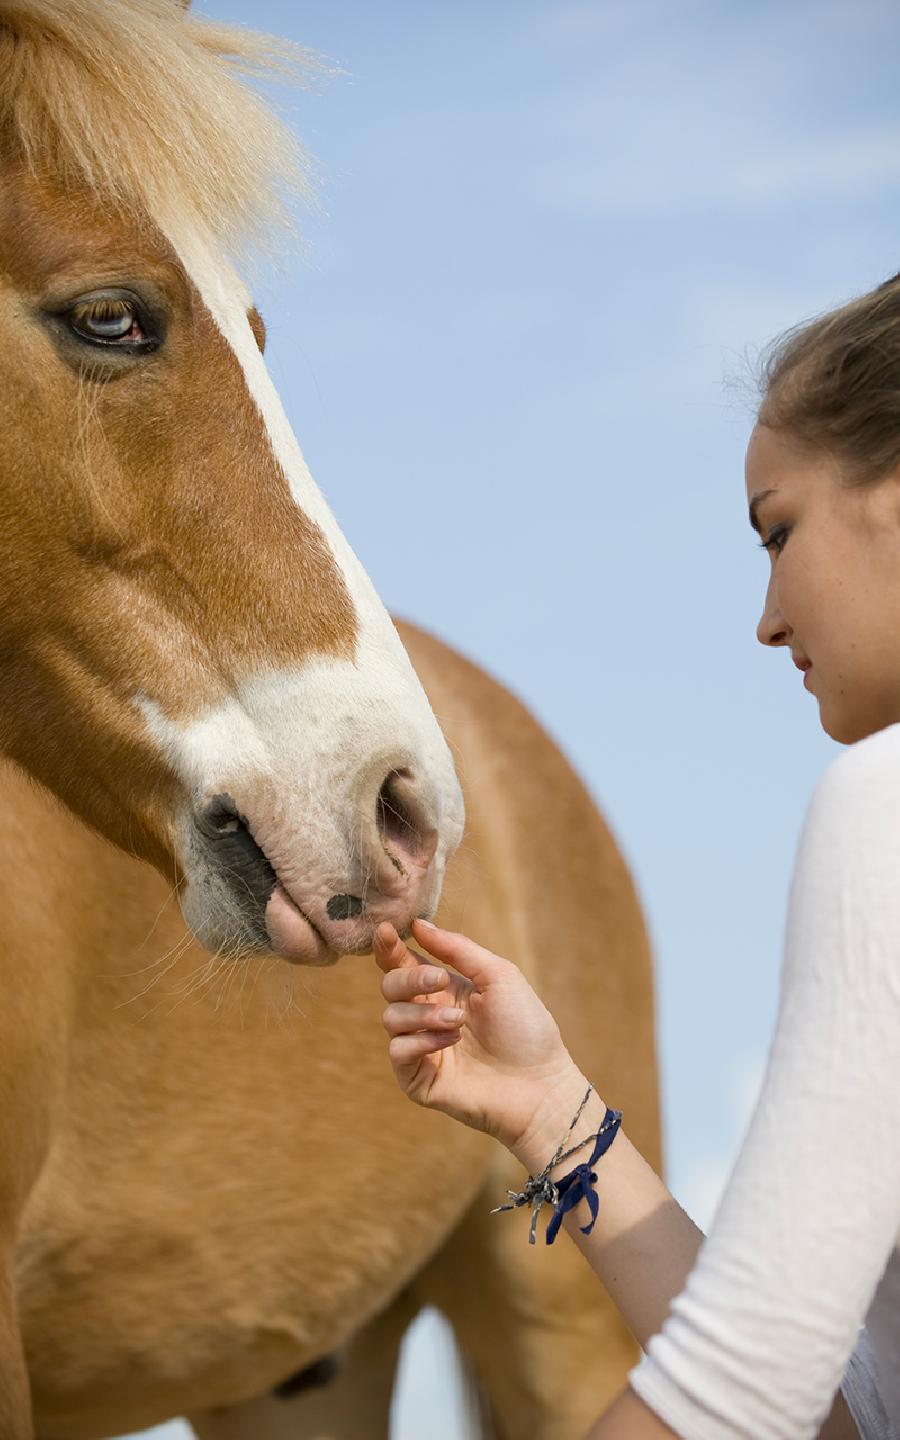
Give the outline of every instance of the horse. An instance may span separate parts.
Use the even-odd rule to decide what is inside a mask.
[[[405,932],[417,914],[469,931],[518,962],[558,1017],[566,1042],[652,1161],[660,1157],[649,949],[634,885],[612,834],[568,762],[521,704],[475,665],[410,624],[394,625],[308,473],[263,361],[265,330],[243,278],[284,207],[284,185],[303,186],[302,153],[239,71],[281,74],[299,61],[287,45],[192,17],[176,0],[0,0],[0,805],[0,1437],[5,1440],[94,1440],[186,1415],[200,1440],[376,1440],[386,1436],[397,1351],[408,1322],[427,1304],[448,1316],[481,1397],[484,1431],[506,1440],[575,1440],[624,1379],[635,1345],[573,1245],[531,1250],[517,1218],[488,1215],[521,1176],[493,1140],[408,1104],[390,1074],[371,938],[383,919]]]

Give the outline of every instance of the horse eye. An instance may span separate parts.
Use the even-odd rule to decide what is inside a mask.
[[[140,345],[148,338],[140,322],[136,307],[131,301],[118,298],[99,298],[78,303],[69,313],[70,324],[77,334],[91,341],[109,344]]]

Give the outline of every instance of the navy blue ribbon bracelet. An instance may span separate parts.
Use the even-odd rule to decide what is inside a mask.
[[[529,1205],[533,1208],[528,1243],[535,1244],[537,1219],[542,1206],[550,1203],[555,1209],[548,1223],[545,1238],[547,1245],[553,1244],[566,1213],[585,1199],[592,1217],[587,1225],[579,1227],[584,1234],[591,1233],[599,1211],[599,1202],[594,1186],[598,1177],[593,1168],[611,1146],[621,1125],[622,1112],[607,1108],[603,1122],[597,1132],[568,1150],[564,1148],[594,1088],[590,1085],[568,1130],[556,1153],[537,1177],[530,1176],[520,1192],[508,1190],[509,1203],[493,1208],[492,1214]],[[594,1145],[590,1158],[554,1182],[549,1177],[551,1169],[593,1141]]]

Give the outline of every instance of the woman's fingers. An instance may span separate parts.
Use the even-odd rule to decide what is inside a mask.
[[[505,960],[473,942],[464,935],[444,930],[420,919],[415,919],[411,928],[416,939],[431,956],[449,963],[477,988],[481,989],[513,967]],[[376,960],[382,970],[388,972],[421,965],[422,957],[418,955],[399,937],[395,928],[386,921],[377,928],[373,947]]]
[[[394,926],[387,922],[383,922],[376,928],[373,950],[376,961],[382,970],[386,972],[405,966],[419,965],[420,957],[414,954],[399,936]]]
[[[450,964],[471,982],[479,990],[499,978],[512,967],[510,962],[498,956],[461,934],[444,930],[420,919],[413,921],[412,930],[415,938],[430,955],[439,960]]]
[[[411,1066],[414,1072],[422,1058],[437,1051],[448,1048],[457,1043],[461,1037],[458,1030],[440,1032],[424,1031],[414,1035],[395,1036],[390,1040],[388,1049],[391,1062],[398,1070]]]
[[[383,1015],[383,1024],[389,1035],[393,1036],[420,1032],[424,1030],[438,1030],[442,1032],[450,1028],[458,1029],[464,1017],[464,1011],[458,1007],[448,1007],[431,1004],[413,1003],[395,1003],[388,1006]]]
[[[438,1061],[428,1062],[428,1057],[456,1044],[461,1037],[462,1009],[440,1005],[425,998],[431,993],[440,991],[450,983],[451,977],[439,968],[422,964],[421,959],[399,937],[393,926],[383,923],[376,931],[374,950],[376,961],[385,973],[382,987],[385,998],[391,1001],[384,1013],[383,1022],[389,1036],[389,1057],[399,1083],[410,1095],[424,1103],[437,1072]],[[456,983],[462,985],[467,983],[457,978]],[[447,1014],[448,1008],[456,1013]]]
[[[450,974],[439,967],[429,965],[401,939],[392,925],[384,921],[378,928],[375,935],[374,952],[376,961],[385,973],[381,991],[387,1001],[402,1001],[430,995],[446,987],[453,992],[455,1000],[466,1000],[473,988],[471,982],[458,974]]]
[[[410,1000],[419,995],[426,996],[447,986],[450,978],[447,972],[425,964],[388,971],[382,982],[382,992],[385,998],[390,1001]]]

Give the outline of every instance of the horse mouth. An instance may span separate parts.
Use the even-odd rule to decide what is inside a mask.
[[[274,954],[291,962],[322,965],[336,963],[338,955],[311,918],[297,903],[279,879],[276,883],[265,908],[264,916],[268,945]]]
[[[267,829],[265,820],[249,818],[229,794],[218,793],[193,815],[194,833],[201,841],[201,864],[198,938],[214,948],[225,927],[238,937],[238,949],[254,952],[267,951],[291,963],[318,966],[333,965],[341,956],[370,954],[378,922],[389,921],[403,934],[415,916],[435,909],[443,868],[434,862],[432,833],[414,825],[395,796],[390,819],[379,818],[375,828],[380,849],[381,871],[376,880],[352,853],[336,852],[328,864],[304,837]],[[408,830],[415,838],[418,851],[405,839]]]
[[[290,893],[252,832],[246,818],[228,794],[218,794],[206,807],[195,823],[205,841],[206,854],[219,872],[227,877],[246,929],[246,937],[253,949],[263,949],[291,962],[320,965],[336,963],[338,956],[313,920]]]

